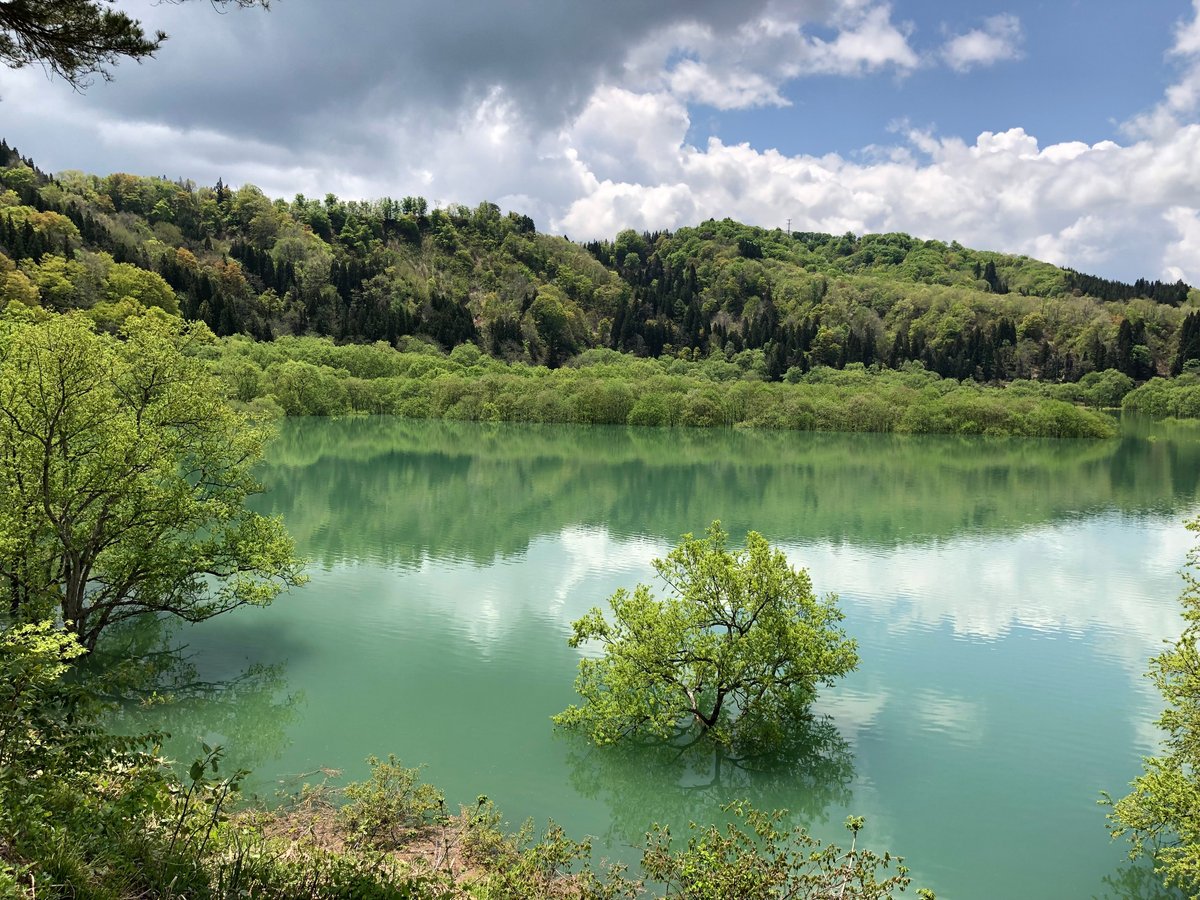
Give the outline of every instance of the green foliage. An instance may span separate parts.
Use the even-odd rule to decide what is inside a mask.
[[[687,534],[665,559],[654,560],[654,568],[670,592],[664,599],[655,598],[647,585],[638,585],[632,594],[621,588],[609,599],[612,621],[597,607],[574,623],[571,647],[599,641],[604,655],[581,660],[576,687],[584,702],[555,716],[556,724],[581,730],[601,745],[635,735],[671,740],[696,732],[721,744],[777,744],[795,723],[804,719],[818,684],[830,685],[858,665],[855,643],[838,627],[842,617],[833,596],[817,600],[806,571],[793,569],[782,552],[771,548],[759,533],[749,532],[744,550],[729,551],[727,536],[715,521],[701,540]]]
[[[70,662],[84,652],[72,635],[54,629],[49,621],[0,630],[0,789],[9,792],[28,788],[30,774],[36,771],[47,748],[39,739],[41,734],[61,724],[59,718],[60,680],[69,667]]]
[[[106,277],[105,288],[109,301],[116,302],[129,297],[144,306],[155,306],[171,313],[178,313],[179,309],[178,299],[168,284],[156,273],[125,263],[114,263]]]
[[[111,67],[123,58],[138,60],[152,56],[167,37],[161,30],[152,37],[147,36],[138,21],[98,0],[25,0],[21,2],[0,4],[0,64],[16,68],[38,63],[78,88],[85,87],[93,74],[109,79]],[[221,6],[231,3],[247,7],[260,2],[265,6],[268,0],[216,0]]]
[[[578,842],[571,839],[560,826],[550,820],[542,834],[536,834],[532,820],[528,820],[515,832],[507,830],[493,802],[485,796],[480,796],[475,807],[462,813],[462,850],[465,861],[483,873],[470,883],[471,894],[485,900],[522,900],[526,898],[575,897],[581,900],[612,900],[643,897],[642,884],[625,878],[623,866],[611,866],[601,874],[591,868],[591,845],[589,840]]]
[[[448,350],[466,343],[489,358],[556,368],[600,347],[667,361],[717,359],[712,368],[737,366],[737,376],[772,382],[822,366],[900,369],[915,362],[946,379],[991,383],[1024,380],[1071,385],[1086,375],[1116,370],[1138,381],[1179,369],[1194,352],[1185,285],[1116,284],[1029,259],[896,235],[784,234],[723,219],[669,233],[622,232],[613,240],[578,244],[537,233],[527,216],[502,214],[492,203],[433,210],[420,198],[344,201],[334,196],[272,201],[251,184],[234,189],[118,174],[102,178],[67,172],[49,180],[0,141],[0,240],[21,278],[1,271],[0,298],[60,310],[86,308],[107,329],[120,325],[126,299],[173,309],[166,284],[185,318],[202,320],[220,335],[245,334],[260,340],[317,333],[343,342],[403,346],[414,337]],[[469,400],[454,417],[495,418],[494,410]],[[357,400],[385,408],[395,399],[374,385]],[[715,408],[699,399],[686,419],[712,422]],[[157,279],[132,291],[127,265]]]
[[[1090,406],[1098,408],[1119,408],[1123,400],[1135,387],[1135,381],[1127,375],[1116,370],[1110,369],[1102,372],[1095,372],[1085,375],[1078,383],[1078,399]]]
[[[56,610],[85,646],[93,649],[103,629],[148,610],[172,613],[194,622],[245,604],[266,604],[284,587],[302,580],[291,542],[279,521],[250,512],[244,499],[261,489],[250,473],[269,434],[266,428],[227,407],[215,380],[190,353],[207,332],[158,312],[128,319],[119,337],[94,332],[85,318],[72,314],[35,321],[0,320],[0,581],[11,615],[33,622]]]
[[[912,883],[902,858],[859,849],[856,841],[865,821],[860,817],[850,817],[845,824],[854,837],[849,848],[844,851],[835,845],[823,845],[800,828],[788,830],[781,828],[782,812],[766,813],[735,802],[726,809],[736,817],[726,828],[692,825],[685,850],[673,850],[670,829],[660,825],[651,832],[643,858],[643,868],[649,878],[666,885],[666,896],[683,900],[716,900],[735,897],[741,900],[775,900],[779,898],[851,898],[869,900],[894,897]],[[922,888],[916,896],[933,900],[933,893]]]
[[[616,866],[594,868],[589,841],[574,841],[552,822],[539,834],[530,822],[511,832],[486,796],[456,816],[446,816],[441,794],[393,758],[371,760],[371,778],[331,792],[318,785],[272,810],[235,805],[245,771],[222,772],[222,748],[205,746],[180,778],[153,755],[150,740],[112,737],[97,726],[100,709],[89,686],[64,680],[70,662],[83,652],[74,636],[45,623],[0,630],[0,897],[74,898],[187,897],[202,900],[246,896],[284,900],[298,897],[397,900],[427,900],[467,896],[497,900],[614,900],[659,896]],[[672,848],[668,831],[656,827],[647,838],[643,864],[647,877],[667,884],[667,897],[700,898],[803,896],[889,897],[908,882],[900,861],[863,851],[820,846],[801,831],[779,831],[782,812],[766,815],[740,805],[736,827],[698,831],[685,849]],[[895,876],[880,877],[893,862],[898,866]]]
[[[1158,419],[1170,418],[1183,419],[1200,419],[1200,376],[1194,370],[1187,369],[1175,379],[1154,378],[1126,394],[1121,405],[1124,409],[1143,413]]]
[[[370,756],[371,776],[369,780],[348,785],[343,791],[347,803],[338,812],[339,819],[350,835],[353,842],[379,848],[394,849],[402,846],[433,823],[436,817],[446,818],[444,795],[434,787],[419,780],[420,769],[402,767],[393,754],[384,761]]]
[[[821,366],[805,374],[794,369],[783,384],[762,381],[760,351],[746,351],[730,363],[720,355],[698,360],[649,360],[609,351],[590,350],[568,366],[556,369],[517,363],[503,363],[457,347],[449,356],[415,341],[400,353],[382,345],[338,345],[320,338],[284,338],[269,344],[230,339],[206,350],[230,397],[245,403],[266,396],[290,415],[338,415],[352,412],[466,420],[708,427],[748,426],[773,429],[978,434],[1068,437],[1110,437],[1116,433],[1112,419],[1059,399],[1053,386],[1025,383],[1029,388],[1015,391],[945,380],[914,363],[897,372],[854,364],[840,370]],[[1111,383],[1107,373],[1067,399],[1088,399]]]
[[[1200,805],[1200,584],[1195,572],[1200,560],[1200,549],[1194,548],[1188,554],[1188,565],[1183,574],[1185,586],[1180,598],[1185,625],[1181,636],[1150,661],[1149,676],[1167,704],[1157,723],[1164,733],[1161,754],[1144,760],[1144,772],[1133,781],[1131,792],[1113,804],[1106,794],[1104,802],[1112,806],[1108,824],[1113,837],[1127,837],[1131,843],[1131,858],[1150,853],[1166,884],[1187,891],[1190,897],[1200,897],[1200,825],[1195,814]],[[1200,531],[1200,520],[1193,520],[1186,526],[1193,532]]]

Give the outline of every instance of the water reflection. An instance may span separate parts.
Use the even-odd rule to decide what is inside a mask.
[[[303,551],[318,561],[311,584],[265,610],[242,610],[189,631],[196,681],[236,683],[228,693],[197,691],[191,713],[160,706],[129,711],[190,738],[208,735],[248,744],[252,754],[237,759],[269,778],[331,765],[363,778],[365,754],[396,752],[409,765],[429,763],[428,776],[457,804],[486,791],[513,821],[552,816],[574,834],[596,834],[598,847],[638,844],[650,821],[713,821],[722,802],[740,797],[791,810],[824,839],[842,840],[841,817],[866,814],[871,844],[904,853],[939,896],[987,897],[993,884],[1026,898],[1090,896],[1124,853],[1108,840],[1095,800],[1102,789],[1120,793],[1158,738],[1151,726],[1161,702],[1141,672],[1163,638],[1178,632],[1178,570],[1192,537],[1179,524],[1196,503],[1200,440],[1135,421],[1113,442],[1072,442],[507,426],[358,419],[288,422],[264,472],[266,510],[283,514]],[[655,579],[649,560],[717,517],[734,536],[756,528],[811,572],[818,592],[837,591],[862,657],[860,669],[820,697],[816,709],[837,727],[812,736],[816,747],[759,770],[712,758],[675,759],[633,750],[595,751],[554,738],[549,717],[571,703],[578,653],[565,645],[571,621],[617,589]]]
[[[1148,861],[1141,861],[1123,866],[1115,872],[1103,878],[1101,893],[1093,895],[1093,900],[1184,900],[1188,896],[1184,891],[1164,887],[1161,876],[1154,873],[1152,864]]]
[[[846,605],[870,607],[860,612],[868,616],[886,616],[892,634],[949,625],[956,636],[970,640],[995,641],[1020,628],[1050,635],[1092,640],[1098,652],[1119,661],[1138,681],[1146,666],[1147,650],[1180,629],[1176,598],[1183,585],[1178,574],[1194,538],[1178,519],[1144,519],[1135,523],[1123,514],[1105,513],[1085,520],[1027,529],[1008,535],[969,534],[928,547],[878,548],[816,542],[786,547],[791,561],[808,569],[817,588],[836,590]]]
[[[350,560],[417,565],[428,559],[463,560],[481,564],[523,553],[534,539],[570,527],[602,527],[617,536],[641,535],[669,542],[720,517],[731,534],[755,528],[771,539],[891,548],[948,540],[964,532],[1000,534],[1116,510],[1128,515],[1177,517],[1195,501],[1200,470],[1200,441],[1171,439],[1161,429],[1133,419],[1123,438],[1107,441],[1022,440],[954,437],[511,425],[420,421],[377,417],[346,420],[286,420],[261,475],[270,491],[260,500],[263,510],[283,515],[303,552],[328,565]],[[470,509],[470,515],[445,516],[443,511]]]
[[[847,804],[854,776],[853,752],[829,717],[814,717],[789,734],[786,743],[768,754],[741,756],[704,742],[685,749],[664,745],[623,744],[598,748],[574,736],[563,736],[572,745],[567,756],[572,787],[583,797],[602,800],[610,812],[610,827],[602,837],[604,844],[640,846],[651,823],[717,822],[724,818],[721,807],[735,800],[746,800],[760,809],[788,808],[794,822],[808,825],[825,821],[828,808]]]
[[[302,705],[302,694],[289,690],[286,664],[257,662],[232,668],[207,652],[202,660],[192,656],[181,642],[181,627],[154,615],[126,622],[111,631],[84,668],[84,674],[103,672],[108,695],[117,703],[108,720],[116,733],[137,734],[155,731],[164,733],[163,752],[167,757],[186,763],[196,756],[201,742],[226,748],[241,767],[256,768],[279,758],[288,742],[288,736]]]

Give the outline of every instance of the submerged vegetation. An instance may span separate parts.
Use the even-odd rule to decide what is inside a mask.
[[[824,845],[773,816],[739,804],[728,827],[696,827],[682,847],[665,827],[653,826],[645,837],[641,877],[632,877],[620,866],[593,867],[589,843],[572,841],[553,821],[539,834],[529,822],[513,832],[486,796],[452,814],[440,792],[394,758],[371,760],[371,777],[335,790],[324,781],[304,788],[273,809],[236,802],[246,772],[224,772],[220,748],[206,747],[181,778],[157,756],[153,738],[115,738],[100,726],[97,691],[69,677],[69,664],[83,652],[74,637],[47,624],[0,630],[0,896],[17,898],[128,897],[401,898],[637,898],[663,895],[644,886],[646,878],[666,888],[665,896],[701,900],[724,898],[824,897],[887,898],[909,885],[903,860],[857,847],[860,818],[846,823],[855,837],[848,849]]]
[[[834,597],[816,598],[807,571],[796,569],[756,531],[748,533],[744,550],[729,551],[728,536],[715,521],[701,540],[688,535],[665,557],[652,563],[669,594],[658,599],[647,585],[639,584],[632,593],[621,588],[608,599],[612,620],[597,607],[573,624],[571,647],[597,641],[603,656],[580,659],[576,688],[583,701],[554,717],[557,725],[582,731],[599,745],[636,738],[693,743],[705,739],[723,746],[775,747],[811,715],[810,706],[819,684],[829,685],[858,666],[856,644],[839,625],[843,617]]]
[[[295,415],[389,414],[407,417],[484,421],[710,427],[748,427],[816,431],[981,434],[1059,437],[1113,437],[1117,430],[1111,417],[1068,401],[1097,398],[1093,384],[1047,386],[1031,382],[1015,383],[1004,390],[937,377],[916,363],[899,372],[853,365],[841,370],[818,368],[803,374],[794,369],[783,383],[767,382],[755,367],[763,358],[759,351],[746,352],[736,363],[717,358],[700,361],[635,358],[609,350],[589,350],[558,369],[492,360],[472,345],[461,345],[448,355],[420,342],[404,342],[404,353],[379,345],[336,345],[324,338],[283,338],[270,343],[227,341],[208,351],[232,398]]]

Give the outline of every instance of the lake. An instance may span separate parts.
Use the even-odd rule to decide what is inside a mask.
[[[731,798],[786,809],[819,836],[842,842],[848,813],[867,817],[862,843],[907,856],[915,881],[946,898],[1147,897],[1143,871],[1124,866],[1124,845],[1109,842],[1099,792],[1120,794],[1156,744],[1159,697],[1144,677],[1147,659],[1178,631],[1179,572],[1192,541],[1182,522],[1197,511],[1200,431],[1125,421],[1122,438],[1104,442],[499,425],[366,418],[287,420],[262,469],[261,510],[282,516],[310,564],[311,582],[264,609],[244,610],[179,633],[192,654],[194,690],[132,718],[172,730],[171,751],[188,761],[198,738],[226,745],[231,763],[254,768],[254,787],[268,795],[277,780],[332,767],[363,778],[366,755],[395,753],[406,765],[421,765],[454,805],[487,793],[512,822],[552,817],[574,836],[594,835],[599,853],[628,860],[650,822],[716,821]],[[756,529],[809,571],[818,593],[836,592],[861,656],[860,669],[820,695],[817,722],[777,761],[753,771],[722,761],[596,750],[554,730],[548,717],[571,703],[579,653],[566,645],[571,621],[620,587],[654,579],[651,560],[718,517],[735,541]]]

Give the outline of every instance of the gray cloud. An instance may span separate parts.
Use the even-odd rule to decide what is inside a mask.
[[[501,4],[476,0],[444,5],[356,0],[276,0],[271,11],[216,12],[200,0],[180,5],[121,0],[123,8],[173,35],[156,61],[120,67],[116,80],[81,95],[32,71],[0,70],[0,133],[49,170],[121,171],[258,185],[271,196],[333,192],[345,197],[420,194],[436,202],[491,200],[533,215],[539,226],[579,237],[610,236],[622,227],[673,228],[715,215],[771,227],[790,217],[796,227],[835,232],[900,230],[986,248],[1022,252],[1115,277],[1162,276],[1200,281],[1200,181],[1195,164],[1200,126],[1186,124],[1184,104],[1167,103],[1191,83],[1200,17],[1179,24],[1174,52],[1186,69],[1131,144],[1042,144],[1019,127],[969,138],[904,131],[895,144],[856,155],[795,155],[714,140],[699,148],[688,141],[695,104],[735,109],[787,102],[786,88],[803,77],[892,77],[932,63],[911,46],[912,29],[880,0],[754,0],[735,4],[714,2]]]
[[[431,127],[442,127],[461,107],[477,102],[499,86],[534,127],[549,128],[566,121],[585,103],[596,83],[618,76],[628,50],[664,28],[693,23],[720,33],[731,30],[763,13],[767,0],[731,3],[714,0],[663,0],[652,4],[631,0],[611,0],[602,4],[566,3],[497,3],[492,0],[462,0],[449,4],[352,0],[278,0],[269,13],[236,10],[217,15],[207,3],[138,6],[128,1],[121,5],[149,26],[166,30],[171,36],[154,63],[120,68],[116,82],[94,85],[88,102],[125,116],[136,116],[180,127],[216,127],[228,134],[285,142],[353,133],[374,118],[418,114]]]

